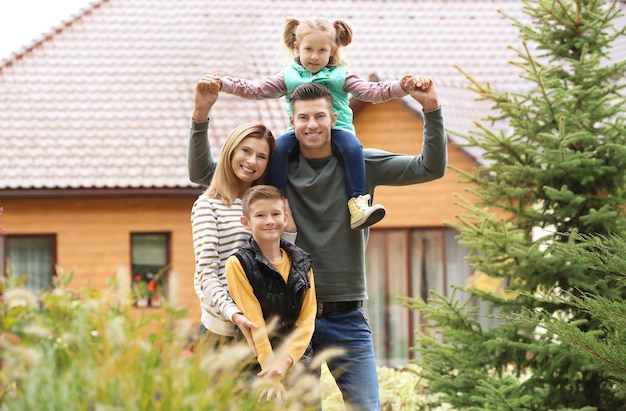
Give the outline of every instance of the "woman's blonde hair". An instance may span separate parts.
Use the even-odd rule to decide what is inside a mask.
[[[225,205],[230,206],[239,195],[239,178],[236,176],[231,163],[234,152],[241,142],[247,138],[252,138],[263,139],[268,142],[269,150],[269,157],[273,153],[275,142],[272,132],[262,124],[258,123],[245,123],[235,128],[229,135],[225,142],[210,185],[206,191],[208,196],[222,200]],[[267,171],[267,167],[261,177],[253,182],[252,185],[256,185],[265,181]]]
[[[329,62],[327,66],[329,68],[349,64],[344,59],[342,55],[342,47],[348,46],[352,41],[352,27],[346,22],[342,20],[337,20],[333,22],[321,17],[313,17],[301,20],[292,17],[288,17],[285,23],[283,37],[283,42],[290,52],[292,58],[296,57],[294,49],[296,43],[310,33],[319,31],[327,36],[331,44],[331,50]]]

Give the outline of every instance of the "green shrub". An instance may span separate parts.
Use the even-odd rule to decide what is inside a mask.
[[[121,296],[114,284],[104,292],[87,289],[77,292],[67,287],[72,275],[58,270],[59,281],[55,288],[36,295],[22,287],[20,281],[10,277],[2,280],[0,291],[0,316],[1,322],[0,349],[0,410],[20,411],[73,410],[105,411],[162,410],[270,410],[274,409],[301,410],[303,398],[308,394],[318,398],[316,381],[300,376],[297,385],[289,391],[289,397],[278,406],[275,401],[258,403],[254,384],[241,373],[249,351],[246,346],[238,345],[217,350],[190,350],[191,323],[185,319],[186,312],[167,305],[155,315],[132,310],[130,301]]]

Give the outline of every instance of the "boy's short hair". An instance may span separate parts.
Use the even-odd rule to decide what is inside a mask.
[[[294,104],[298,101],[303,101],[316,100],[321,98],[326,99],[332,109],[333,105],[333,97],[331,93],[327,87],[322,84],[313,82],[306,82],[308,83],[303,83],[295,87],[291,94],[289,103],[293,110]]]
[[[242,198],[242,209],[244,217],[249,217],[249,209],[252,204],[258,200],[269,199],[281,200],[284,202],[285,199],[280,190],[273,186],[269,185],[257,185],[249,188],[244,194]]]

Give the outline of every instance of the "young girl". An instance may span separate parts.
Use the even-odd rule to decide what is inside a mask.
[[[318,82],[325,85],[331,91],[334,101],[334,109],[338,114],[338,119],[332,131],[332,144],[334,153],[342,158],[345,166],[345,179],[349,192],[348,206],[351,216],[351,229],[364,228],[381,220],[385,214],[384,206],[377,204],[369,206],[370,195],[365,193],[365,164],[361,145],[355,134],[352,111],[349,106],[349,94],[363,101],[376,103],[406,96],[414,77],[406,74],[401,81],[371,82],[365,81],[347,70],[347,63],[342,57],[342,47],[349,45],[352,40],[352,29],[349,24],[341,20],[331,22],[323,18],[311,18],[301,21],[294,18],[287,18],[284,30],[283,40],[293,58],[289,65],[275,76],[254,80],[249,80],[225,76],[217,77],[221,84],[221,91],[250,99],[264,99],[286,97],[288,103],[292,90],[300,84],[307,82]],[[298,144],[294,133],[291,131],[277,139],[276,147],[269,166],[268,182],[285,193],[287,177],[287,165],[289,157],[297,152]],[[288,114],[292,115],[289,103]]]

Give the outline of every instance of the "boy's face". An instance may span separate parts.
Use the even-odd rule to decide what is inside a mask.
[[[255,201],[248,207],[249,217],[241,216],[241,222],[244,227],[250,230],[257,243],[274,242],[278,242],[287,224],[288,218],[285,208],[285,202],[281,199],[260,199]]]

